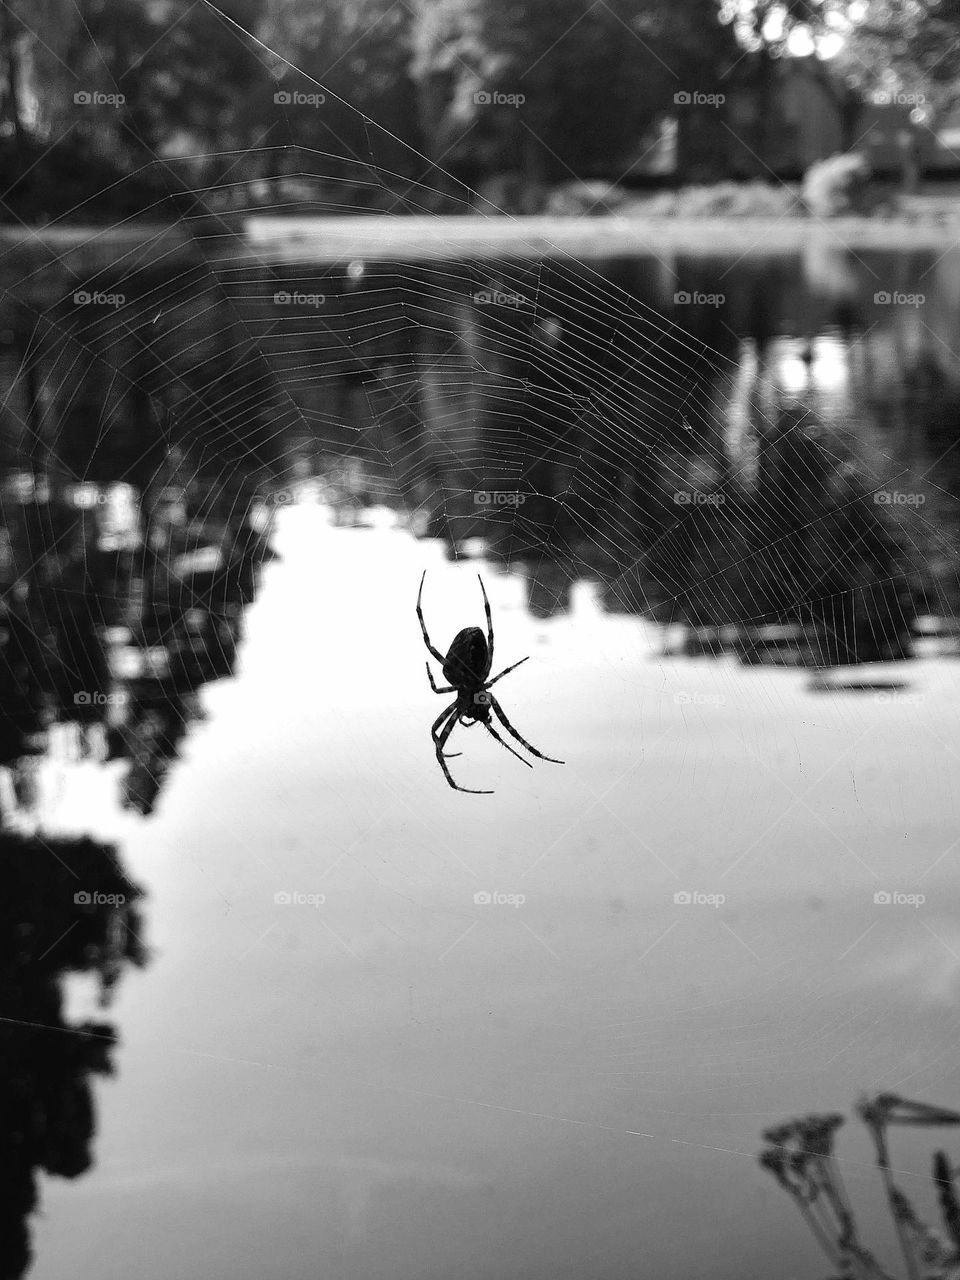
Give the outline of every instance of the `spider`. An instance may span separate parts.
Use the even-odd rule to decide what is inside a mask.
[[[555,763],[564,763],[540,752],[522,737],[512,726],[496,698],[488,691],[492,685],[526,661],[526,657],[506,668],[492,679],[487,679],[493,664],[494,634],[490,605],[482,579],[478,574],[484,601],[487,627],[486,639],[479,627],[466,627],[456,634],[445,658],[431,643],[424,620],[421,604],[422,592],[426,574],[426,569],[421,579],[416,609],[426,647],[431,655],[441,664],[443,677],[451,683],[441,687],[436,686],[428,661],[426,668],[431,687],[438,694],[456,692],[457,700],[442,711],[430,728],[437,759],[450,788],[473,794],[494,794],[488,790],[477,790],[460,787],[450,774],[446,760],[462,753],[445,753],[443,749],[457,722],[466,727],[478,722],[503,746],[529,767],[533,767],[499,735],[490,720],[491,709],[506,730],[535,757]]]

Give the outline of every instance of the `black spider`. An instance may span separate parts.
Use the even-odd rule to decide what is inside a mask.
[[[464,788],[455,783],[445,761],[462,753],[445,753],[443,749],[457,722],[466,727],[478,722],[503,746],[529,767],[533,766],[504,741],[490,722],[491,708],[506,730],[532,754],[541,759],[560,764],[564,763],[540,752],[523,738],[510,723],[497,700],[489,691],[491,685],[529,659],[524,658],[508,667],[492,679],[487,679],[493,664],[494,636],[490,606],[482,579],[478,574],[485,605],[487,636],[477,627],[466,627],[456,634],[445,658],[430,642],[423,616],[421,600],[426,571],[424,571],[418,593],[417,612],[426,648],[441,665],[443,677],[451,683],[439,688],[435,683],[428,662],[425,667],[434,693],[457,692],[456,701],[442,711],[430,729],[438,760],[447,782],[454,789],[475,794],[490,794],[494,792]]]

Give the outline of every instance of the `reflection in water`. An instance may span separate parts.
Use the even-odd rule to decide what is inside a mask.
[[[441,271],[409,264],[369,263],[359,280],[335,266],[324,272],[323,324],[307,325],[270,304],[270,289],[305,282],[303,266],[278,265],[262,285],[231,296],[252,332],[269,322],[262,348],[304,416],[279,470],[324,477],[329,500],[343,522],[362,522],[363,507],[385,501],[402,509],[415,535],[442,538],[455,556],[480,543],[485,555],[525,571],[531,610],[541,617],[563,610],[577,577],[595,577],[607,608],[684,627],[686,653],[736,652],[744,661],[825,666],[903,658],[917,651],[918,636],[939,627],[946,647],[956,647],[960,518],[953,425],[960,400],[954,255],[847,253],[815,245],[802,253],[737,259],[672,256],[581,264],[550,260],[449,264]],[[924,296],[925,310],[884,303],[887,297]]]
[[[849,252],[815,244],[801,253],[725,259],[671,254],[584,264],[546,259],[445,264],[275,264],[238,272],[232,245],[199,239],[187,277],[105,270],[99,285],[126,297],[122,319],[48,304],[41,330],[13,314],[7,368],[21,360],[10,407],[34,431],[12,431],[8,461],[61,491],[69,478],[129,484],[142,508],[147,543],[141,564],[105,565],[93,593],[116,571],[154,633],[173,625],[167,603],[186,571],[200,600],[224,586],[220,615],[173,647],[190,667],[189,650],[230,649],[231,610],[247,593],[197,556],[224,542],[223,527],[271,482],[286,497],[307,478],[318,479],[339,523],[363,526],[367,507],[387,502],[402,510],[414,534],[443,538],[456,556],[479,539],[487,556],[526,569],[532,610],[540,616],[563,610],[574,579],[593,575],[607,608],[685,627],[689,653],[734,651],[747,660],[829,665],[909,656],[925,619],[957,617],[960,543],[953,425],[960,400],[954,254]],[[158,725],[143,705],[140,754],[160,770],[178,724]],[[324,287],[322,315],[296,314],[285,301],[311,284],[313,270]],[[80,608],[73,666],[84,679],[103,678],[84,642]],[[883,298],[924,296],[924,309],[884,304]],[[189,514],[179,497],[187,479],[194,487]],[[247,551],[226,549],[237,570]]]
[[[92,1166],[95,1123],[91,1077],[113,1071],[114,1026],[104,1019],[71,1021],[64,1011],[66,974],[87,974],[97,979],[103,1008],[126,966],[146,963],[137,903],[141,891],[125,876],[116,849],[87,837],[54,836],[47,832],[39,764],[63,758],[124,762],[119,801],[142,816],[150,814],[188,726],[202,715],[197,693],[205,683],[233,673],[245,606],[255,597],[259,567],[269,555],[263,533],[270,511],[257,495],[255,432],[240,443],[245,465],[225,480],[222,467],[237,455],[235,432],[203,434],[190,415],[155,412],[151,378],[164,355],[157,342],[148,361],[127,330],[111,332],[101,318],[69,324],[56,308],[45,333],[30,314],[6,316],[17,327],[1,334],[0,363],[5,379],[0,422],[0,1057],[2,1068],[3,1207],[0,1211],[0,1273],[11,1280],[24,1274],[30,1262],[28,1218],[38,1204],[37,1172],[73,1178]],[[210,357],[235,395],[256,384],[258,369],[231,370],[220,333]],[[197,460],[212,450],[217,454],[217,476],[198,469]],[[121,366],[132,358],[133,378],[117,379]],[[62,363],[71,377],[57,380]]]
[[[105,1005],[126,963],[145,964],[136,900],[141,892],[124,876],[113,848],[88,839],[39,838],[7,833],[0,836],[2,887],[0,894],[0,1054],[3,1162],[0,1219],[0,1275],[9,1280],[24,1275],[30,1260],[28,1217],[37,1207],[37,1171],[72,1179],[92,1165],[91,1145],[96,1125],[89,1077],[112,1072],[113,1026],[101,1021],[68,1022],[63,1015],[63,984],[66,973],[94,974],[99,984],[101,1005]]]
[[[41,821],[35,776],[56,728],[73,727],[78,756],[124,763],[120,802],[143,817],[152,813],[207,682],[233,674],[244,612],[256,593],[271,505],[309,491],[360,538],[381,505],[393,505],[413,536],[442,539],[451,557],[483,555],[522,572],[530,613],[544,619],[568,609],[575,580],[592,577],[605,610],[653,619],[687,656],[735,654],[742,663],[840,667],[956,648],[960,454],[954,447],[960,400],[954,259],[813,254],[764,260],[648,259],[569,266],[553,261],[451,264],[442,271],[381,262],[325,271],[323,317],[295,315],[275,300],[307,285],[302,265],[242,273],[228,251],[168,280],[106,268],[98,286],[131,299],[122,319],[62,303],[74,281],[58,266],[2,317],[0,364],[0,757],[8,825]],[[5,1276],[20,1276],[29,1256],[25,1220],[36,1204],[35,1170],[75,1177],[90,1164],[93,1123],[89,1076],[111,1069],[112,1027],[63,1021],[61,984],[66,971],[96,973],[106,994],[128,962],[143,963],[133,888],[108,846],[6,831],[0,907],[0,977],[7,1160],[0,1246]],[[878,278],[930,300],[923,315],[874,303]],[[899,690],[904,682],[813,676],[809,691]]]
[[[202,684],[233,672],[243,608],[253,598],[259,565],[267,553],[262,535],[232,510],[218,515],[204,486],[192,480],[159,491],[148,515],[129,484],[60,486],[22,471],[11,471],[3,481],[2,629],[0,633],[0,762],[7,770],[8,820],[36,828],[43,820],[36,770],[38,758],[53,751],[54,727],[73,726],[75,755],[128,762],[120,795],[123,805],[148,815],[189,724],[201,715],[196,694]],[[37,1206],[36,1170],[71,1178],[90,1167],[94,1122],[90,1076],[111,1072],[114,1030],[106,1021],[70,1024],[63,1018],[63,978],[67,972],[96,974],[104,1005],[126,962],[145,963],[136,903],[140,891],[126,879],[114,849],[87,838],[72,839],[8,832],[0,834],[3,864],[0,906],[0,1037],[3,1041],[5,1166],[0,1255],[4,1277],[22,1276],[30,1258],[26,1218]]]
[[[108,759],[123,758],[130,762],[124,787],[124,803],[149,814],[166,771],[190,722],[200,715],[194,694],[205,683],[232,673],[244,607],[253,598],[258,567],[269,554],[265,542],[246,517],[214,514],[199,481],[188,482],[172,500],[170,486],[163,487],[147,519],[126,485],[73,487],[59,493],[35,488],[28,477],[16,472],[6,480],[3,508],[8,559],[4,578],[2,648],[5,660],[0,670],[0,744],[3,763],[14,764],[26,755],[43,751],[44,731],[54,722],[79,724],[87,750],[96,752],[91,733],[99,728]]]
[[[726,306],[675,307],[678,330],[654,326],[643,305],[662,303],[634,264],[613,264],[606,273],[608,289],[622,289],[622,304],[616,316],[538,268],[536,304],[557,314],[548,344],[537,333],[543,322],[517,308],[507,322],[515,331],[504,358],[514,384],[524,386],[523,417],[526,455],[513,480],[521,494],[515,505],[479,511],[494,555],[526,562],[537,584],[594,569],[606,607],[685,625],[688,654],[735,652],[746,662],[786,662],[823,666],[903,658],[913,651],[917,618],[932,613],[953,617],[957,600],[956,549],[922,510],[940,480],[939,499],[957,491],[946,459],[938,457],[936,404],[943,401],[944,379],[925,371],[922,394],[911,390],[917,364],[901,352],[902,417],[917,424],[910,436],[883,418],[873,376],[876,350],[916,325],[914,316],[894,314],[875,333],[865,320],[867,279],[854,280],[850,262],[829,290],[797,260],[767,266],[762,290],[755,267],[702,260],[676,264],[677,298],[726,298]],[[543,613],[542,586],[529,597],[532,610]],[[948,498],[949,520],[956,527],[956,501]]]
[[[673,306],[644,262],[608,264],[594,280],[586,270],[539,263],[501,271],[494,283],[499,295],[528,300],[497,315],[480,305],[485,370],[494,374],[473,406],[484,431],[476,449],[487,487],[514,491],[513,502],[466,507],[472,483],[448,460],[440,504],[453,543],[482,533],[490,555],[527,566],[530,608],[541,617],[564,608],[563,583],[592,570],[607,608],[684,626],[683,651],[693,654],[735,652],[743,661],[827,666],[905,658],[916,652],[919,638],[939,632],[944,651],[956,650],[960,513],[955,430],[960,391],[954,351],[959,318],[950,288],[954,262],[838,253],[827,263],[822,251],[763,263],[676,259],[671,284],[675,299],[724,298],[723,306]],[[877,280],[895,281],[900,293],[926,293],[927,311],[875,303]],[[496,447],[510,430],[515,436],[506,453]]]

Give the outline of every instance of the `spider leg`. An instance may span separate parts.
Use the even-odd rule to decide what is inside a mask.
[[[564,764],[565,762],[548,756],[542,753],[525,740],[511,724],[502,709],[496,697],[490,694],[490,704],[494,712],[507,731],[527,749],[532,754],[541,759],[556,763]]]
[[[494,641],[494,635],[491,611],[489,602],[481,576],[478,573],[478,579],[480,583],[484,601],[487,629],[487,641],[488,649],[486,670],[483,674],[484,680],[493,666]]]
[[[485,681],[485,687],[489,688],[489,686],[495,683],[504,676],[508,674],[524,662],[529,660],[529,655],[506,668],[491,680]]]
[[[444,720],[452,716],[456,719],[456,710],[457,704],[455,703],[445,708],[439,715],[434,723],[431,727],[431,736],[433,740],[435,748],[439,749],[438,747],[439,727]],[[444,753],[448,754],[448,758],[452,758],[463,753]]]
[[[435,682],[428,662],[425,665],[429,681],[432,688],[435,693],[440,694],[456,691],[454,686],[446,686],[438,687]]]
[[[489,722],[483,722],[486,729],[497,741],[526,765],[532,768],[533,766],[521,756],[511,747],[506,743]]]
[[[457,722],[455,717],[450,719],[436,741],[437,759],[446,779],[451,787],[456,790],[473,794],[493,794],[490,790],[482,791],[460,787],[453,779],[449,771],[442,749]]]
[[[432,656],[443,666],[445,658],[432,644],[429,638],[423,615],[421,604],[422,591],[426,574],[426,570],[424,570],[418,594],[417,606],[416,611],[420,624],[425,644]]]

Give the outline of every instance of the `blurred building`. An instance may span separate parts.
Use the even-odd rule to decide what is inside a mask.
[[[722,87],[724,101],[719,108],[708,106],[699,111],[695,128],[683,127],[686,118],[681,115],[675,153],[675,172],[683,181],[761,178],[799,179],[813,163],[849,149],[866,155],[875,174],[900,176],[908,166],[924,167],[937,149],[934,138],[908,102],[879,99],[866,101],[825,62],[814,56],[775,58],[758,55],[746,57]]]
[[[767,176],[771,171],[779,176],[800,176],[812,163],[844,149],[844,124],[838,88],[823,63],[813,57],[772,60],[765,58],[745,59],[743,70],[727,96],[726,115],[731,132],[727,143],[729,174],[735,177]]]
[[[927,174],[957,175],[960,171],[960,108],[954,108],[942,118],[933,134],[931,147],[926,166]]]

